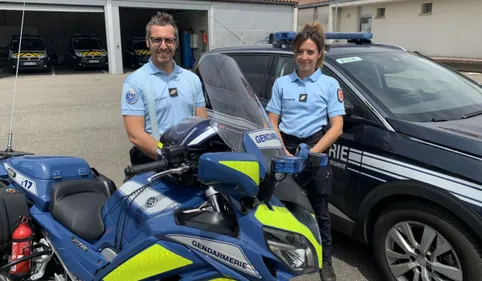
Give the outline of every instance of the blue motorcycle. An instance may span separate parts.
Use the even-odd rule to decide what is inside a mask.
[[[158,147],[159,160],[151,163],[126,168],[124,182],[117,188],[111,180],[99,173],[82,158],[66,156],[38,156],[20,152],[6,151],[1,153],[0,166],[0,244],[3,255],[0,280],[283,280],[318,271],[322,265],[322,246],[317,224],[308,199],[294,178],[314,156],[309,154],[309,147],[301,146],[297,156],[287,157],[276,132],[272,128],[264,110],[234,60],[228,56],[212,54],[200,60],[197,73],[201,79],[209,108],[209,118],[187,118],[161,135]]]

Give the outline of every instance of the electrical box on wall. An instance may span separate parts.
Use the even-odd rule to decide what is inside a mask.
[[[199,48],[199,35],[197,34],[191,34],[191,38],[190,45],[191,48],[195,49]]]

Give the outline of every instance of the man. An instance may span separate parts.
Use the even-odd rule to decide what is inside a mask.
[[[204,95],[199,77],[192,72],[182,68],[176,64],[173,58],[179,45],[179,39],[178,30],[172,16],[166,13],[158,12],[151,19],[146,28],[146,44],[152,54],[149,62],[128,76],[124,82],[121,100],[121,109],[126,130],[130,141],[134,146],[130,151],[131,163],[136,165],[150,162],[157,159],[157,146],[160,135],[170,127],[185,118],[193,115],[207,118]]]

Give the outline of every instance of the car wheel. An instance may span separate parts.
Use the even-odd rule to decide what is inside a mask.
[[[480,256],[481,250],[480,246],[474,238],[455,216],[443,209],[424,202],[409,201],[397,203],[382,212],[375,223],[373,231],[372,241],[375,258],[384,280],[401,281],[434,281],[443,280],[464,281],[478,280],[482,274],[482,262]]]

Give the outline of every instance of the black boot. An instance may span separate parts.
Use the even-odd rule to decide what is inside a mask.
[[[322,281],[336,281],[336,276],[334,272],[334,270],[331,264],[323,264],[323,267],[321,271],[320,272],[320,276]]]

